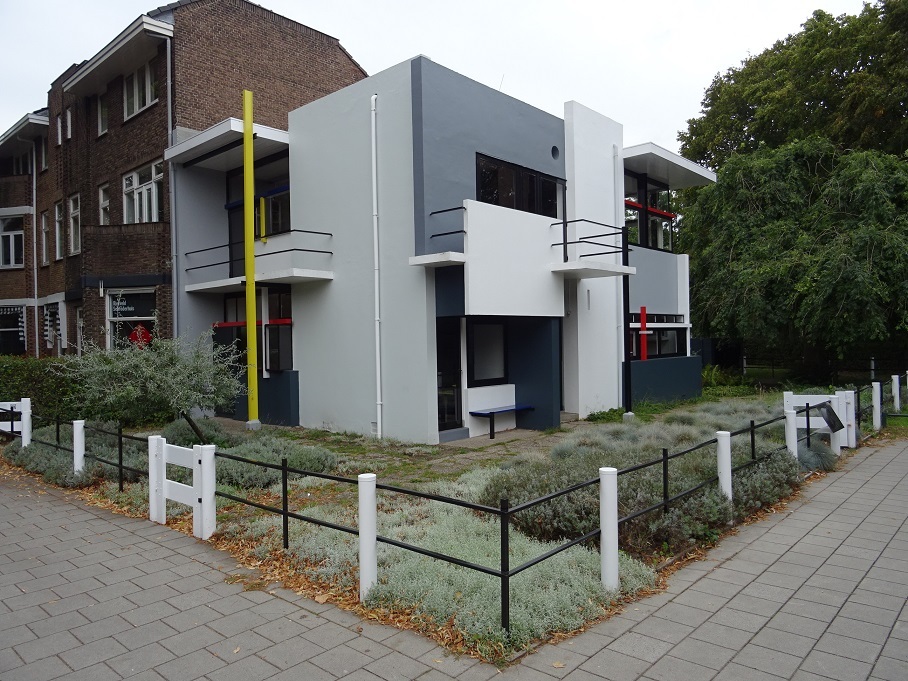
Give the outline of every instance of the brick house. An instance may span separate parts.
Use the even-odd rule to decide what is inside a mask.
[[[171,207],[175,199],[164,150],[228,117],[241,116],[243,89],[255,92],[255,120],[274,128],[287,130],[287,112],[362,79],[367,75],[336,39],[244,0],[181,0],[141,15],[92,58],[68,68],[50,86],[46,108],[25,116],[0,138],[0,353],[42,355],[79,351],[84,338],[108,346],[114,334],[129,337],[140,324],[149,330],[156,322],[163,336],[173,332]]]

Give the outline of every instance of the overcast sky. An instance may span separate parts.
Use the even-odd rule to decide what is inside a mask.
[[[816,8],[835,15],[860,13],[862,0],[650,0],[643,2],[604,0],[447,0],[261,0],[265,7],[336,37],[370,75],[421,53],[438,63],[561,117],[565,100],[575,100],[624,124],[626,146],[650,140],[676,152],[678,131],[699,112],[702,95],[714,75],[771,46],[773,42],[795,32]],[[71,64],[90,58],[138,16],[156,7],[153,0],[0,0],[0,40],[6,57],[0,70],[0,135],[26,113],[45,106],[49,84]]]

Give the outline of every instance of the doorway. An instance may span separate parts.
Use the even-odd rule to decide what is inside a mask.
[[[439,432],[463,427],[462,412],[461,322],[459,317],[443,317],[436,320],[437,381],[438,401],[438,424]]]

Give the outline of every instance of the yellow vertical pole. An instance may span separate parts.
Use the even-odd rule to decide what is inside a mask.
[[[247,398],[248,412],[247,429],[256,430],[261,426],[258,413],[258,383],[257,348],[258,344],[256,303],[254,246],[255,214],[254,196],[255,192],[254,175],[253,131],[253,92],[244,89],[243,94],[243,142],[244,212],[244,258],[246,283],[245,288],[246,327],[247,333]]]

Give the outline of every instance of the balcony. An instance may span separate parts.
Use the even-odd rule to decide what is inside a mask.
[[[332,280],[335,276],[330,266],[333,253],[331,249],[332,233],[293,229],[288,232],[276,234],[255,241],[255,279],[257,283],[273,283],[294,284]],[[242,241],[234,241],[186,252],[182,257],[184,289],[188,292],[203,292],[218,293],[242,290],[245,283],[245,268],[244,245]]]
[[[410,258],[410,265],[430,268],[460,265],[464,266],[465,312],[469,315],[564,316],[564,279],[611,277],[635,274],[635,269],[621,264],[622,244],[619,230],[587,221],[553,222],[552,218],[469,200],[465,200],[462,208],[448,210],[447,212],[462,211],[462,229],[441,231],[432,238],[449,239],[456,234],[463,234],[463,250],[438,252]]]

